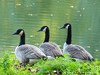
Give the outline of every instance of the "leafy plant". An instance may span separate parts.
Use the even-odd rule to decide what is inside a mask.
[[[61,57],[57,58],[54,60],[47,60],[45,61],[41,59],[41,60],[32,66],[28,65],[26,67],[20,66],[19,62],[16,58],[14,54],[9,52],[4,52],[4,54],[3,52],[4,56],[0,58],[0,75],[58,75],[56,74],[61,75],[99,75],[100,73],[100,61],[96,59],[95,61],[72,61],[74,60],[67,55],[64,56],[66,57]]]

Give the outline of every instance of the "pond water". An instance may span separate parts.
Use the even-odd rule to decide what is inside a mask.
[[[95,58],[99,58],[100,59],[100,20],[100,0],[0,0],[0,39],[0,54],[1,56],[3,52],[7,50],[13,52],[16,46],[18,45],[19,41],[19,36],[13,36],[12,33],[14,33],[18,28],[22,28],[25,30],[26,34],[26,42],[30,44],[33,44],[37,46],[43,42],[44,38],[44,34],[43,32],[39,33],[36,31],[40,29],[40,27],[45,25],[49,26],[51,35],[50,37],[50,41],[55,42],[62,48],[64,41],[65,43],[66,35],[66,28],[65,30],[61,30],[58,28],[62,26],[66,23],[71,23],[72,25],[72,33],[73,31],[72,43],[80,45],[87,49]]]

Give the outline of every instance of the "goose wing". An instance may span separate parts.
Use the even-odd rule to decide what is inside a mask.
[[[80,54],[83,55],[83,59],[88,60],[86,59],[90,60],[93,59],[92,55],[81,46],[77,45],[76,44],[77,49],[78,47],[80,51],[81,49]]]
[[[24,57],[31,59],[39,59],[43,57],[45,57],[45,55],[40,49],[33,45],[23,45],[19,46],[20,53],[23,54]]]
[[[70,45],[66,47],[67,52],[69,53],[71,57],[85,60],[89,60],[93,58],[89,52],[88,52],[82,47],[78,45]]]
[[[47,42],[45,43],[44,43],[40,45],[40,49],[48,56],[56,57],[57,56],[62,56],[62,52],[61,52],[57,49],[55,49],[57,48],[48,42]]]
[[[48,42],[51,44],[63,55],[62,51],[59,46],[55,43],[53,42]]]

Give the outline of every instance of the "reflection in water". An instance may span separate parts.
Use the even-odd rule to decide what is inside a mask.
[[[17,38],[14,36],[12,36],[12,34],[15,30],[19,28],[23,28],[26,32],[26,42],[30,44],[34,44],[38,46],[42,42],[44,38],[43,34],[35,32],[41,27],[41,26],[46,25],[50,27],[51,32],[50,41],[56,42],[58,44],[62,47],[66,37],[66,30],[59,30],[59,27],[64,26],[62,25],[68,22],[72,24],[73,32],[73,39],[72,37],[73,43],[78,44],[86,48],[94,57],[99,58],[100,56],[100,45],[99,47],[100,42],[99,37],[100,39],[100,33],[99,35],[100,29],[99,21],[100,15],[99,17],[100,11],[100,5],[99,0],[93,1],[95,0],[78,0],[73,2],[73,0],[49,0],[51,1],[45,0],[28,0],[24,1],[20,0],[0,0],[0,33],[1,31],[0,38],[0,51],[8,50],[13,51],[14,51],[15,46],[18,44],[19,38]],[[1,52],[0,54],[2,54]]]

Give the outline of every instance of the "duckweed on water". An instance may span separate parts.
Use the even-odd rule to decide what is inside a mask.
[[[54,60],[47,60],[45,61],[41,60],[33,66],[28,65],[25,67],[19,65],[19,61],[18,61],[13,53],[5,52],[3,57],[0,58],[0,75],[58,75],[56,74],[63,75],[99,75],[100,73],[100,62],[99,60],[91,61],[74,61],[70,58],[65,58],[63,57],[57,58]]]

